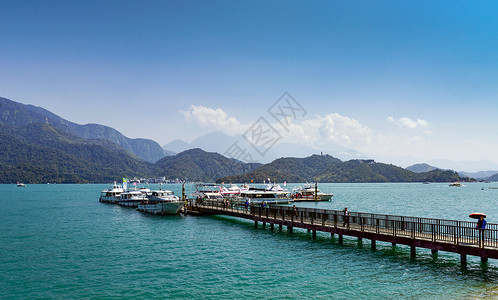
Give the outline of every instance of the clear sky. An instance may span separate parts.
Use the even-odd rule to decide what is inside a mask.
[[[462,160],[489,160],[498,164],[498,1],[121,1],[2,1],[0,12],[0,95],[18,102],[40,106],[78,124],[97,123],[111,126],[129,137],[152,138],[162,145],[179,138],[187,141],[216,130],[231,134],[241,134],[261,116],[268,117],[267,110],[286,90],[307,110],[306,117],[294,120],[293,132],[285,135],[286,141],[299,141],[299,134],[307,134],[303,142],[326,149],[334,143],[365,153],[383,161],[404,164],[441,159]]]

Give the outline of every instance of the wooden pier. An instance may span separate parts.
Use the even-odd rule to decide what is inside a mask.
[[[475,222],[388,215],[354,212],[349,212],[348,216],[344,215],[343,211],[306,208],[296,208],[285,206],[248,206],[232,204],[228,205],[213,201],[203,201],[202,204],[191,202],[188,209],[198,215],[226,215],[253,220],[257,229],[259,221],[264,226],[269,224],[272,231],[277,224],[281,231],[283,225],[292,233],[293,228],[302,228],[311,231],[314,239],[317,231],[338,234],[340,244],[344,235],[371,240],[371,246],[374,250],[378,241],[411,246],[411,257],[416,257],[416,247],[431,249],[434,255],[440,250],[460,254],[462,267],[467,265],[467,255],[479,256],[484,264],[489,258],[498,259],[498,224],[487,224],[486,229],[477,229]]]

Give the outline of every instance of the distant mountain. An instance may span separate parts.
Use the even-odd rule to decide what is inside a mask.
[[[31,123],[48,123],[57,128],[73,135],[84,138],[93,139],[103,139],[108,140],[135,154],[139,157],[150,162],[154,162],[168,154],[154,141],[146,139],[131,139],[126,137],[116,130],[108,126],[93,124],[80,125],[66,120],[43,108],[30,105],[26,105],[4,98],[0,97],[0,124],[16,127],[21,127]]]
[[[489,160],[469,161],[464,161],[442,160],[431,160],[427,162],[432,165],[436,165],[443,169],[462,170],[466,172],[478,172],[482,170],[498,170],[498,164],[494,162]]]
[[[489,177],[498,173],[498,171],[487,171],[473,172],[469,172],[459,171],[458,173],[462,176],[473,177],[471,178],[482,179],[486,179]]]
[[[69,134],[49,124],[39,123],[30,123],[22,127],[15,127],[0,125],[0,177],[0,183],[12,183],[18,181],[29,183],[43,183],[47,182],[68,183],[101,182],[109,182],[117,180],[125,176],[136,177],[150,176],[156,172],[156,168],[153,164],[146,162],[120,147],[106,140],[92,140],[80,138]]]
[[[351,160],[343,162],[338,159],[328,155],[315,155],[305,158],[283,158],[262,166],[246,174],[219,178],[216,182],[261,182],[269,178],[275,182],[354,182],[422,182],[426,181],[437,182],[462,181],[466,180],[453,171],[433,170],[429,172],[421,173],[415,173],[397,166],[381,163],[377,163],[372,160]]]
[[[319,150],[303,144],[283,142],[275,145],[269,149],[258,148],[260,154],[254,149],[252,145],[248,143],[242,135],[231,136],[219,131],[216,131],[199,137],[190,143],[180,140],[175,140],[163,146],[163,149],[177,152],[181,152],[189,149],[198,148],[211,152],[215,152],[229,156],[229,149],[236,143],[239,148],[251,155],[252,162],[269,163],[279,158],[286,157],[297,157],[304,158],[314,153],[317,154],[322,152],[328,154],[347,160],[352,159],[365,158],[365,155],[354,150],[345,148],[338,145],[334,145],[324,146],[323,149]],[[248,158],[245,162],[251,162]]]
[[[411,171],[415,173],[421,173],[428,172],[437,169],[439,169],[435,167],[425,163],[420,163],[422,164],[415,164],[404,169]]]
[[[176,179],[194,181],[212,182],[216,179],[224,176],[241,174],[249,172],[262,165],[261,164],[245,163],[232,159],[230,159],[218,153],[207,152],[197,148],[185,151],[173,156],[164,157],[156,163],[160,176],[165,176],[169,179]]]
[[[492,181],[498,181],[498,173],[497,173],[493,175],[488,177],[487,180]]]
[[[165,151],[169,151],[174,153],[178,153],[182,152],[186,150],[192,149],[190,143],[184,141],[179,139],[177,139],[170,142],[162,147]]]

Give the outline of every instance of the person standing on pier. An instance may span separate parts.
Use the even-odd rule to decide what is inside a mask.
[[[485,229],[487,221],[483,218],[485,217],[481,215],[477,222],[477,224],[476,228],[481,229]]]
[[[347,208],[346,206],[343,210],[344,217],[343,215],[344,221],[343,225],[344,227],[347,223],[349,227],[349,213]]]

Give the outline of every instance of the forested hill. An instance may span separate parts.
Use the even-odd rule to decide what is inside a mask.
[[[133,176],[146,177],[156,174],[156,168],[154,164],[146,162],[120,147],[110,142],[103,140],[91,140],[79,138],[69,134],[48,124],[40,123],[30,123],[25,126],[17,128],[0,125],[0,177],[0,183],[9,183],[20,181],[27,183],[44,183],[48,182],[65,183],[108,182],[118,180],[124,176],[135,177]]]
[[[212,182],[221,177],[225,176],[243,174],[251,171],[262,165],[258,163],[245,163],[232,159],[227,158],[220,154],[212,152],[206,152],[200,149],[194,148],[180,153],[174,156],[167,156],[157,162],[156,165],[162,175],[170,179],[186,179],[190,181],[197,181]]]
[[[319,182],[326,183],[330,182],[345,183],[374,182],[446,182],[453,181],[468,180],[468,178],[462,178],[456,172],[450,171],[434,170],[429,172],[419,173],[415,173],[393,165],[381,163],[377,163],[372,160],[352,160],[344,162],[330,156],[324,156],[315,155],[305,158],[284,158],[276,160],[271,163],[260,167],[251,172],[242,175],[221,177],[216,182],[235,182],[239,183],[252,182],[262,182],[268,178],[275,182]]]
[[[28,124],[35,123],[49,123],[54,127],[71,134],[79,137],[91,139],[104,139],[112,142],[135,154],[145,160],[151,162],[155,162],[167,154],[158,143],[152,140],[144,139],[130,139],[111,127],[97,124],[92,124],[80,125],[66,120],[43,108],[24,104],[0,97],[0,124],[16,127],[22,127]]]

